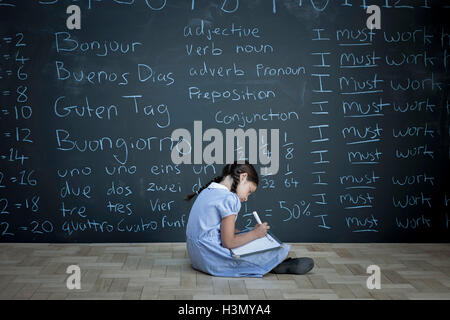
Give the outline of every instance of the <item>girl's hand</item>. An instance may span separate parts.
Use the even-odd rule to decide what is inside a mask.
[[[265,236],[266,236],[268,228],[269,230],[270,228],[270,227],[267,222],[264,222],[264,223],[256,225],[253,230],[257,238],[261,238]]]

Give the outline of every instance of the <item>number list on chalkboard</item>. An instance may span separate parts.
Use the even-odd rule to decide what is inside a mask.
[[[81,29],[67,29],[67,8],[70,1],[4,1],[0,2],[0,95],[1,146],[0,157],[0,242],[182,242],[191,204],[182,199],[220,174],[224,163],[209,164],[194,157],[211,143],[204,134],[211,128],[222,134],[224,154],[226,130],[245,131],[278,130],[278,149],[273,146],[272,134],[252,145],[249,141],[233,146],[235,160],[244,160],[258,154],[255,166],[261,174],[258,189],[242,206],[236,226],[243,231],[254,227],[251,211],[258,211],[282,242],[448,242],[450,214],[449,85],[450,44],[449,7],[445,1],[374,1],[381,13],[380,29],[367,28],[367,2],[352,0],[326,1],[223,1],[77,1],[81,14]],[[171,136],[176,129],[185,129],[192,134],[190,163],[174,163],[171,152],[180,145]],[[262,156],[272,159],[272,170],[258,161]]]

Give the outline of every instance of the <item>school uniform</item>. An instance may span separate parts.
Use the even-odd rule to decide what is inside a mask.
[[[261,277],[283,261],[287,256],[290,249],[290,245],[285,244],[285,246],[277,249],[238,258],[233,258],[229,249],[222,246],[221,241],[221,220],[229,215],[236,214],[236,220],[241,207],[241,203],[237,195],[229,190],[226,186],[213,182],[197,196],[197,197],[190,211],[186,232],[186,239],[187,249],[193,268],[215,276],[232,277]]]

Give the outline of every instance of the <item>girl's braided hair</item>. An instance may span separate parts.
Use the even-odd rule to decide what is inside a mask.
[[[243,163],[237,163],[236,161],[232,164],[226,164],[223,169],[221,175],[214,178],[202,187],[196,192],[194,192],[186,196],[183,200],[190,201],[194,197],[199,194],[213,182],[220,183],[226,176],[230,175],[233,180],[231,188],[231,192],[237,193],[236,192],[237,187],[240,180],[240,174],[247,173],[247,180],[252,182],[258,185],[259,181],[258,175],[254,167],[246,161]]]

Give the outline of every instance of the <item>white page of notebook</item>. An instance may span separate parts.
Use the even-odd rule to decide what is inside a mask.
[[[265,237],[259,238],[241,246],[233,249],[232,250],[234,255],[242,255],[259,251],[280,247],[281,245],[279,242],[272,238],[270,234],[267,234]]]

